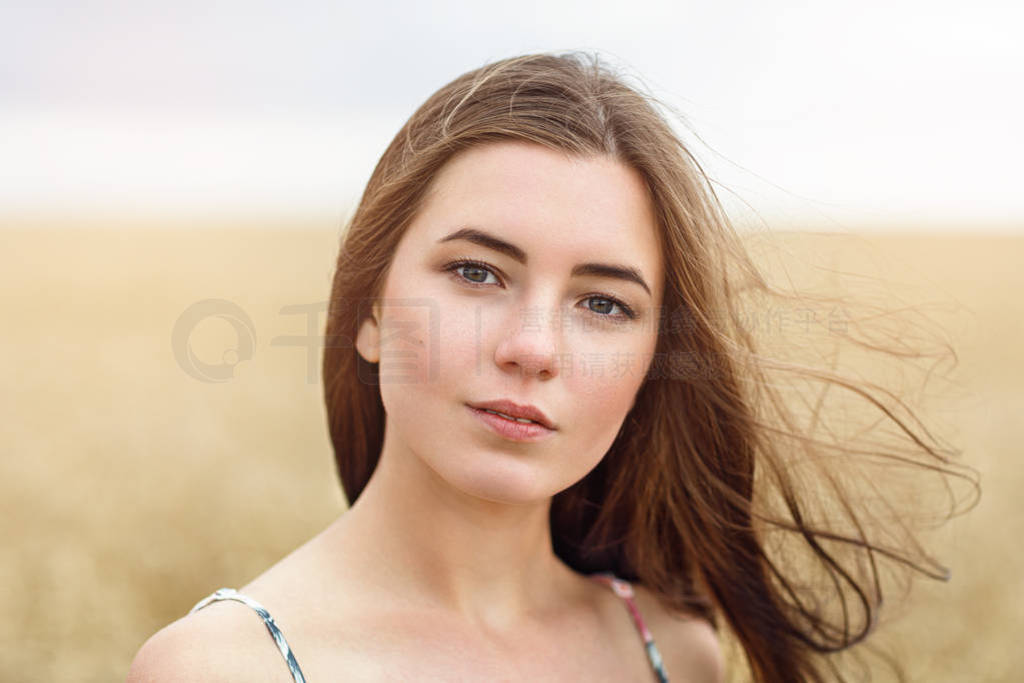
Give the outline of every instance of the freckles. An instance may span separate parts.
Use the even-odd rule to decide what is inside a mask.
[[[494,326],[501,324],[490,320],[480,305],[474,303],[466,304],[448,303],[443,307],[439,335],[438,334],[443,366],[452,367],[473,368],[479,370],[480,364],[486,360],[484,349],[492,349],[497,342],[495,336],[501,329]]]
[[[585,400],[590,407],[597,413],[610,416],[620,412],[620,408],[628,405],[635,390],[635,383],[627,377],[606,377],[590,381],[588,385]]]
[[[564,354],[564,366],[565,374],[577,387],[579,391],[612,394],[639,387],[645,377],[649,363],[652,359],[652,353],[634,346],[607,346],[596,344],[591,340],[584,340],[583,343],[572,342],[572,346],[578,350]]]
[[[424,300],[407,299],[401,302],[389,302],[387,311],[382,321],[380,343],[380,383],[405,384],[420,384],[434,381],[438,374],[440,365],[438,335],[438,320],[436,305]]]

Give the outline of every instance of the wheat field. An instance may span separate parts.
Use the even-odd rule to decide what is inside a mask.
[[[242,585],[327,525],[345,509],[327,434],[318,373],[319,351],[308,325],[320,330],[339,233],[331,221],[171,221],[92,223],[10,219],[0,229],[4,246],[0,283],[2,398],[0,499],[3,560],[0,681],[122,681],[133,655],[146,639],[217,587]],[[921,582],[899,615],[876,636],[898,657],[912,682],[1017,681],[1024,663],[1018,635],[1024,631],[1024,510],[1024,470],[1018,462],[1023,441],[1024,317],[1024,237],[971,235],[863,234],[855,238],[793,234],[789,246],[841,266],[871,265],[926,297],[952,304],[932,311],[960,354],[955,376],[966,398],[962,409],[946,417],[967,462],[981,473],[983,496],[977,508],[945,526],[933,550],[953,572],[950,583]],[[255,336],[251,353],[223,354],[236,337],[229,320],[209,315],[189,328],[191,349],[206,362],[235,364],[227,382],[202,381],[191,374],[173,332],[193,304],[212,299],[230,303],[248,315]]]

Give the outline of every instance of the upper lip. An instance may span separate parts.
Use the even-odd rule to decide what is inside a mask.
[[[554,431],[555,427],[547,416],[538,408],[532,405],[521,405],[508,400],[499,400],[468,404],[473,408],[497,411],[513,417],[529,419],[534,421]]]

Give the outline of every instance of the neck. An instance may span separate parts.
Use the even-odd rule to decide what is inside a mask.
[[[481,627],[499,631],[516,628],[564,602],[578,576],[552,552],[549,517],[551,498],[531,504],[507,504],[484,499],[455,489],[412,453],[393,453],[385,447],[374,473],[352,507],[336,521],[340,552],[360,565],[391,596],[410,604],[452,612]]]

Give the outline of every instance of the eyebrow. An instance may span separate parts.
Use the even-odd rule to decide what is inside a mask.
[[[504,254],[523,265],[527,265],[528,259],[525,251],[513,244],[481,230],[473,228],[462,228],[440,239],[437,243],[442,243],[455,240],[464,240]],[[620,279],[638,284],[652,297],[651,290],[638,269],[630,266],[615,264],[591,262],[577,264],[571,271],[572,277],[585,276],[594,276]]]

